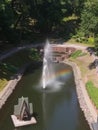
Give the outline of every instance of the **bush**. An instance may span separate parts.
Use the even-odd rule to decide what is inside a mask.
[[[95,40],[94,37],[89,37],[88,39],[88,43],[93,44],[94,44]]]
[[[32,48],[31,47],[29,55],[30,59],[31,59],[35,61],[39,61],[40,59],[40,55],[38,51],[36,50],[38,49]]]

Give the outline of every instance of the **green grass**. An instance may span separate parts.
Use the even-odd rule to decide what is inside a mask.
[[[86,55],[86,53],[83,53],[82,50],[78,50],[74,52],[73,52],[70,57],[74,59],[78,57]]]
[[[72,38],[66,42],[70,43],[68,44],[74,44],[83,46],[90,47],[94,47],[94,44],[86,43],[85,42],[81,43],[76,41],[75,38]]]
[[[86,87],[89,95],[91,99],[95,105],[98,110],[98,88],[95,87],[92,81],[88,81],[86,84]]]
[[[1,80],[0,78],[0,91],[5,87],[8,81],[5,79]]]

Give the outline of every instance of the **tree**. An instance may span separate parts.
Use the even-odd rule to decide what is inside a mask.
[[[10,4],[11,0],[1,0],[0,3],[0,34],[6,38],[4,39],[0,39],[6,41],[7,41],[11,40],[12,36],[11,38],[11,34],[14,34],[10,32],[12,32],[12,27],[14,19],[14,15],[10,6]]]
[[[92,36],[96,36],[95,35],[98,31],[98,26],[97,28],[98,22],[98,13],[97,15],[98,9],[98,1],[96,0],[93,2],[92,0],[91,2],[89,1],[85,2],[85,5],[83,10],[81,14],[81,20],[80,27],[80,31],[83,32],[84,36],[88,36],[88,37]]]
[[[41,60],[40,55],[37,49],[33,48],[31,48],[30,51],[29,57],[34,61],[40,61]]]

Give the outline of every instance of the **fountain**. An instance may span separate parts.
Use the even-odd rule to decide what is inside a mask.
[[[44,90],[47,89],[49,93],[50,90],[51,92],[59,90],[64,83],[61,79],[62,78],[64,78],[64,76],[60,77],[56,75],[58,75],[58,71],[56,69],[56,65],[53,61],[53,53],[52,46],[49,42],[47,39],[46,44],[44,48],[44,52],[43,63],[42,76],[41,81],[41,85]]]
[[[44,52],[43,65],[42,78],[42,86],[44,90],[48,84],[49,85],[50,84],[49,79],[51,75],[52,77],[54,73],[53,69],[53,66],[51,65],[52,57],[52,49],[51,45],[50,45],[48,40],[47,39],[46,46],[44,48]]]
[[[34,70],[33,66],[28,68],[27,72],[26,72],[21,80],[16,86],[15,91],[13,91],[13,93],[9,98],[9,99],[4,106],[0,111],[0,129],[7,130],[8,128],[11,130],[21,130],[29,130],[35,129],[38,130],[61,130],[90,130],[87,121],[86,121],[82,112],[80,109],[79,105],[75,88],[74,78],[73,76],[71,67],[66,65],[63,63],[53,63],[52,54],[52,48],[51,44],[47,41],[44,51],[45,51],[43,61],[43,69],[42,71],[40,66],[40,68]],[[20,95],[27,96],[32,101],[34,105],[34,109],[33,113],[38,121],[37,125],[33,125],[24,127],[14,128],[13,123],[9,118],[12,113],[13,113],[13,109],[10,109],[15,105],[16,99],[20,97]],[[24,108],[23,106],[23,110],[25,110]]]

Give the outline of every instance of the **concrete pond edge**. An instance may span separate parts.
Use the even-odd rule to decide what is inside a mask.
[[[76,88],[77,97],[79,102],[80,107],[84,114],[85,118],[86,119],[91,130],[98,130],[97,127],[98,129],[97,117],[98,119],[97,115],[97,111],[91,101],[87,92],[84,82],[82,80],[81,73],[79,68],[77,64],[73,62],[66,60],[65,59],[64,63],[70,65],[72,67],[75,80]]]
[[[1,109],[7,100],[10,95],[11,95],[15,88],[17,84],[21,79],[25,71],[29,64],[25,64],[27,65],[24,65],[22,69],[18,71],[18,73],[13,76],[11,80],[9,80],[7,85],[5,87],[0,93],[0,109]]]

